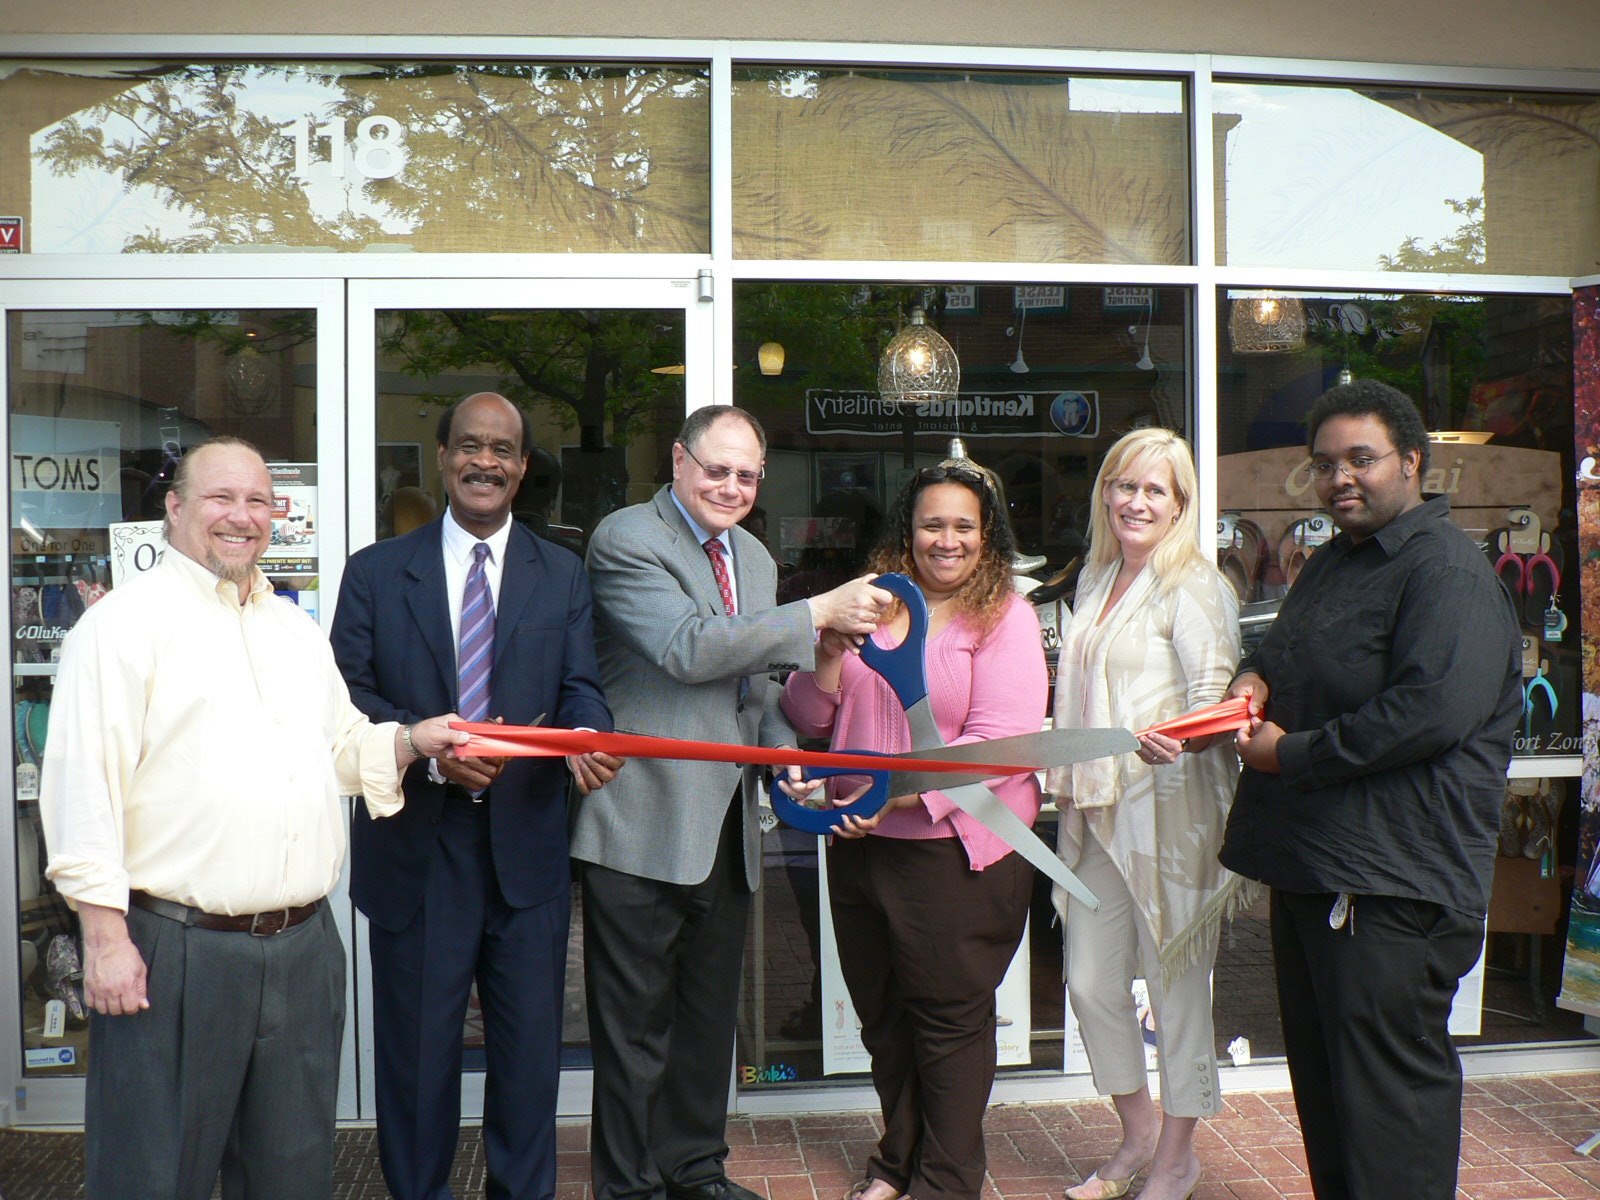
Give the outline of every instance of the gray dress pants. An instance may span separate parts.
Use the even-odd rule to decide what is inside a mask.
[[[337,1081],[345,1008],[345,956],[331,910],[327,907],[301,924],[270,937],[190,927],[139,908],[129,910],[128,929],[147,966],[149,1009],[133,1016],[91,1015],[86,1110],[87,1196],[92,1200],[208,1200],[220,1174],[225,1200],[324,1200],[331,1195]]]

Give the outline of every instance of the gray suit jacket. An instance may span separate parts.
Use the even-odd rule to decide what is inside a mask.
[[[602,679],[618,730],[684,739],[766,746],[794,744],[796,735],[778,708],[780,688],[773,672],[814,667],[814,633],[808,605],[803,600],[775,608],[776,565],[760,542],[737,526],[730,530],[739,614],[728,618],[707,556],[664,487],[650,501],[623,509],[603,519],[590,540],[586,563],[593,592],[596,645]],[[740,786],[742,797],[746,878],[753,891],[760,881],[758,802],[760,769],[725,763],[632,759],[609,785],[578,801],[572,818],[572,857],[642,877],[677,884],[701,883],[711,872],[728,798]]]

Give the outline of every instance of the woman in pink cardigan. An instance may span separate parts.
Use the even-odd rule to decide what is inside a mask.
[[[994,994],[1022,937],[1032,890],[1032,868],[977,821],[955,808],[940,791],[894,796],[874,819],[845,818],[825,857],[842,971],[858,1014],[884,1121],[884,1135],[846,1200],[977,1200],[986,1174],[982,1121],[996,1065]],[[1038,731],[1044,714],[1048,679],[1034,610],[1011,588],[1013,540],[994,488],[972,465],[957,461],[922,470],[906,485],[888,515],[872,569],[906,573],[922,588],[930,613],[926,671],[935,720],[948,744],[957,744]],[[889,687],[855,655],[849,641],[825,632],[818,648],[816,671],[789,677],[782,706],[797,730],[811,736],[830,735],[833,746],[894,752],[913,748],[901,705]],[[995,793],[1030,826],[1041,804],[1038,783],[1031,773],[994,784]],[[874,636],[887,648],[905,638],[910,620],[899,605]]]

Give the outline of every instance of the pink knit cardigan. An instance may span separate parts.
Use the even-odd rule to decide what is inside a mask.
[[[1043,723],[1047,693],[1047,676],[1037,619],[1030,605],[1013,594],[995,628],[982,640],[966,620],[958,616],[930,640],[927,650],[927,675],[935,720],[948,745],[1039,731]],[[798,732],[817,738],[831,733],[831,747],[898,753],[913,748],[902,708],[889,686],[854,654],[845,656],[839,692],[823,692],[810,672],[791,674],[782,695],[781,706]],[[1006,843],[952,804],[941,791],[924,792],[922,805],[887,813],[874,835],[910,839],[959,836],[973,870],[981,870],[1012,852]],[[1041,794],[1036,775],[1026,773],[989,786],[1029,826],[1037,819]],[[880,632],[874,636],[880,645],[892,645]]]

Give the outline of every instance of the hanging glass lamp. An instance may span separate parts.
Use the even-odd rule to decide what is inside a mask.
[[[948,341],[927,323],[925,311],[916,306],[911,313],[909,323],[897,333],[883,349],[878,367],[878,389],[883,402],[893,404],[911,404],[954,399],[959,388],[960,370],[957,355]]]
[[[1292,352],[1305,348],[1308,324],[1305,306],[1298,298],[1277,293],[1261,293],[1232,300],[1229,324],[1229,334],[1233,351],[1238,354],[1263,354]]]

